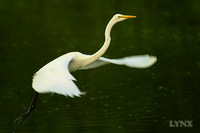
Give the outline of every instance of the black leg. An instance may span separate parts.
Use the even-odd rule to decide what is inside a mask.
[[[27,112],[24,113],[20,118],[19,123],[18,121],[18,126],[23,122],[25,118],[29,115],[34,108],[36,104],[38,93],[35,91],[33,95],[33,96],[30,106],[27,111]]]

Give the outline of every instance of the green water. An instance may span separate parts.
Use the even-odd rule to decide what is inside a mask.
[[[144,133],[180,133],[195,133],[199,132],[200,118],[199,95],[200,91],[200,53],[200,28],[199,26],[200,2],[196,0],[184,0],[180,1],[170,0],[165,1],[155,0],[150,1],[138,0],[109,0],[83,1],[73,0],[69,1],[63,0],[42,1],[36,0],[1,0],[0,5],[0,87],[1,91],[0,96],[0,132],[5,133],[9,132],[24,133],[34,132],[35,133]],[[72,51],[79,51],[86,54],[92,54],[98,50],[102,45],[104,41],[104,29],[111,17],[116,13],[136,15],[138,19],[133,19],[121,22],[114,26],[111,36],[112,40],[111,45],[103,57],[110,58],[118,58],[132,55],[149,54],[157,56],[158,60],[155,65],[147,69],[133,69],[122,66],[109,65],[95,69],[74,72],[73,75],[78,80],[77,85],[81,91],[85,91],[87,94],[79,98],[70,98],[55,94],[39,94],[36,108],[21,125],[16,130],[16,125],[15,120],[24,112],[29,105],[32,97],[33,90],[31,86],[33,74],[41,68],[45,64],[59,56]],[[192,120],[193,127],[183,127],[171,128],[169,124],[170,120]]]

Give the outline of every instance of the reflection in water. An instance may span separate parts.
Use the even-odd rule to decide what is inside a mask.
[[[78,80],[77,84],[81,90],[88,93],[80,98],[67,98],[63,96],[52,94],[39,95],[36,109],[15,132],[25,133],[30,132],[112,132],[171,132],[178,130],[181,132],[198,132],[199,116],[198,98],[199,90],[199,70],[200,66],[199,55],[199,34],[198,24],[199,2],[194,0],[181,2],[169,0],[167,1],[155,1],[151,2],[135,1],[120,2],[120,7],[118,1],[83,1],[65,1],[59,0],[46,3],[43,1],[16,1],[2,1],[0,10],[1,18],[0,24],[1,30],[0,48],[1,74],[0,81],[1,85],[0,102],[1,109],[0,126],[0,132],[12,132],[14,125],[14,120],[19,117],[21,112],[25,111],[30,102],[33,91],[31,87],[32,75],[45,64],[57,57],[71,51],[80,51],[84,53],[92,54],[100,48],[103,41],[103,30],[107,22],[113,14],[120,13],[137,15],[137,21],[128,21],[118,25],[113,29],[111,46],[104,57],[117,58],[127,55],[135,55],[147,53],[158,56],[158,61],[155,66],[148,69],[137,70],[124,67],[111,65],[87,71],[78,71],[72,74]],[[169,128],[169,120],[193,120],[194,128]]]

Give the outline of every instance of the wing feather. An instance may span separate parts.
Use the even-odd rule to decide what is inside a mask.
[[[153,56],[145,55],[138,55],[136,56],[131,56],[118,59],[110,59],[102,57],[101,57],[96,61],[86,66],[79,68],[81,70],[89,69],[98,67],[111,63],[119,65],[124,65],[129,67],[140,68],[146,68],[152,66],[157,60],[157,58]],[[88,54],[87,56],[89,56]]]
[[[157,58],[153,56],[145,55],[138,55],[136,56],[131,56],[118,59],[109,59],[102,57],[99,58],[99,60],[106,62],[107,62],[119,65],[124,65],[129,67],[140,68],[147,68],[153,65],[157,60]]]
[[[69,55],[64,55],[52,61],[43,67],[34,75],[33,80],[32,86],[36,92],[43,93],[51,92],[64,95],[67,96],[73,97],[75,96],[79,96],[82,94],[83,94],[74,83],[72,80],[76,81],[76,80],[70,73],[68,69],[68,66],[73,57]]]

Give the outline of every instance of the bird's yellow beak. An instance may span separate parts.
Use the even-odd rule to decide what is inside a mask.
[[[136,16],[126,15],[122,15],[118,17],[121,18],[128,18],[126,19],[131,18],[136,18]]]

